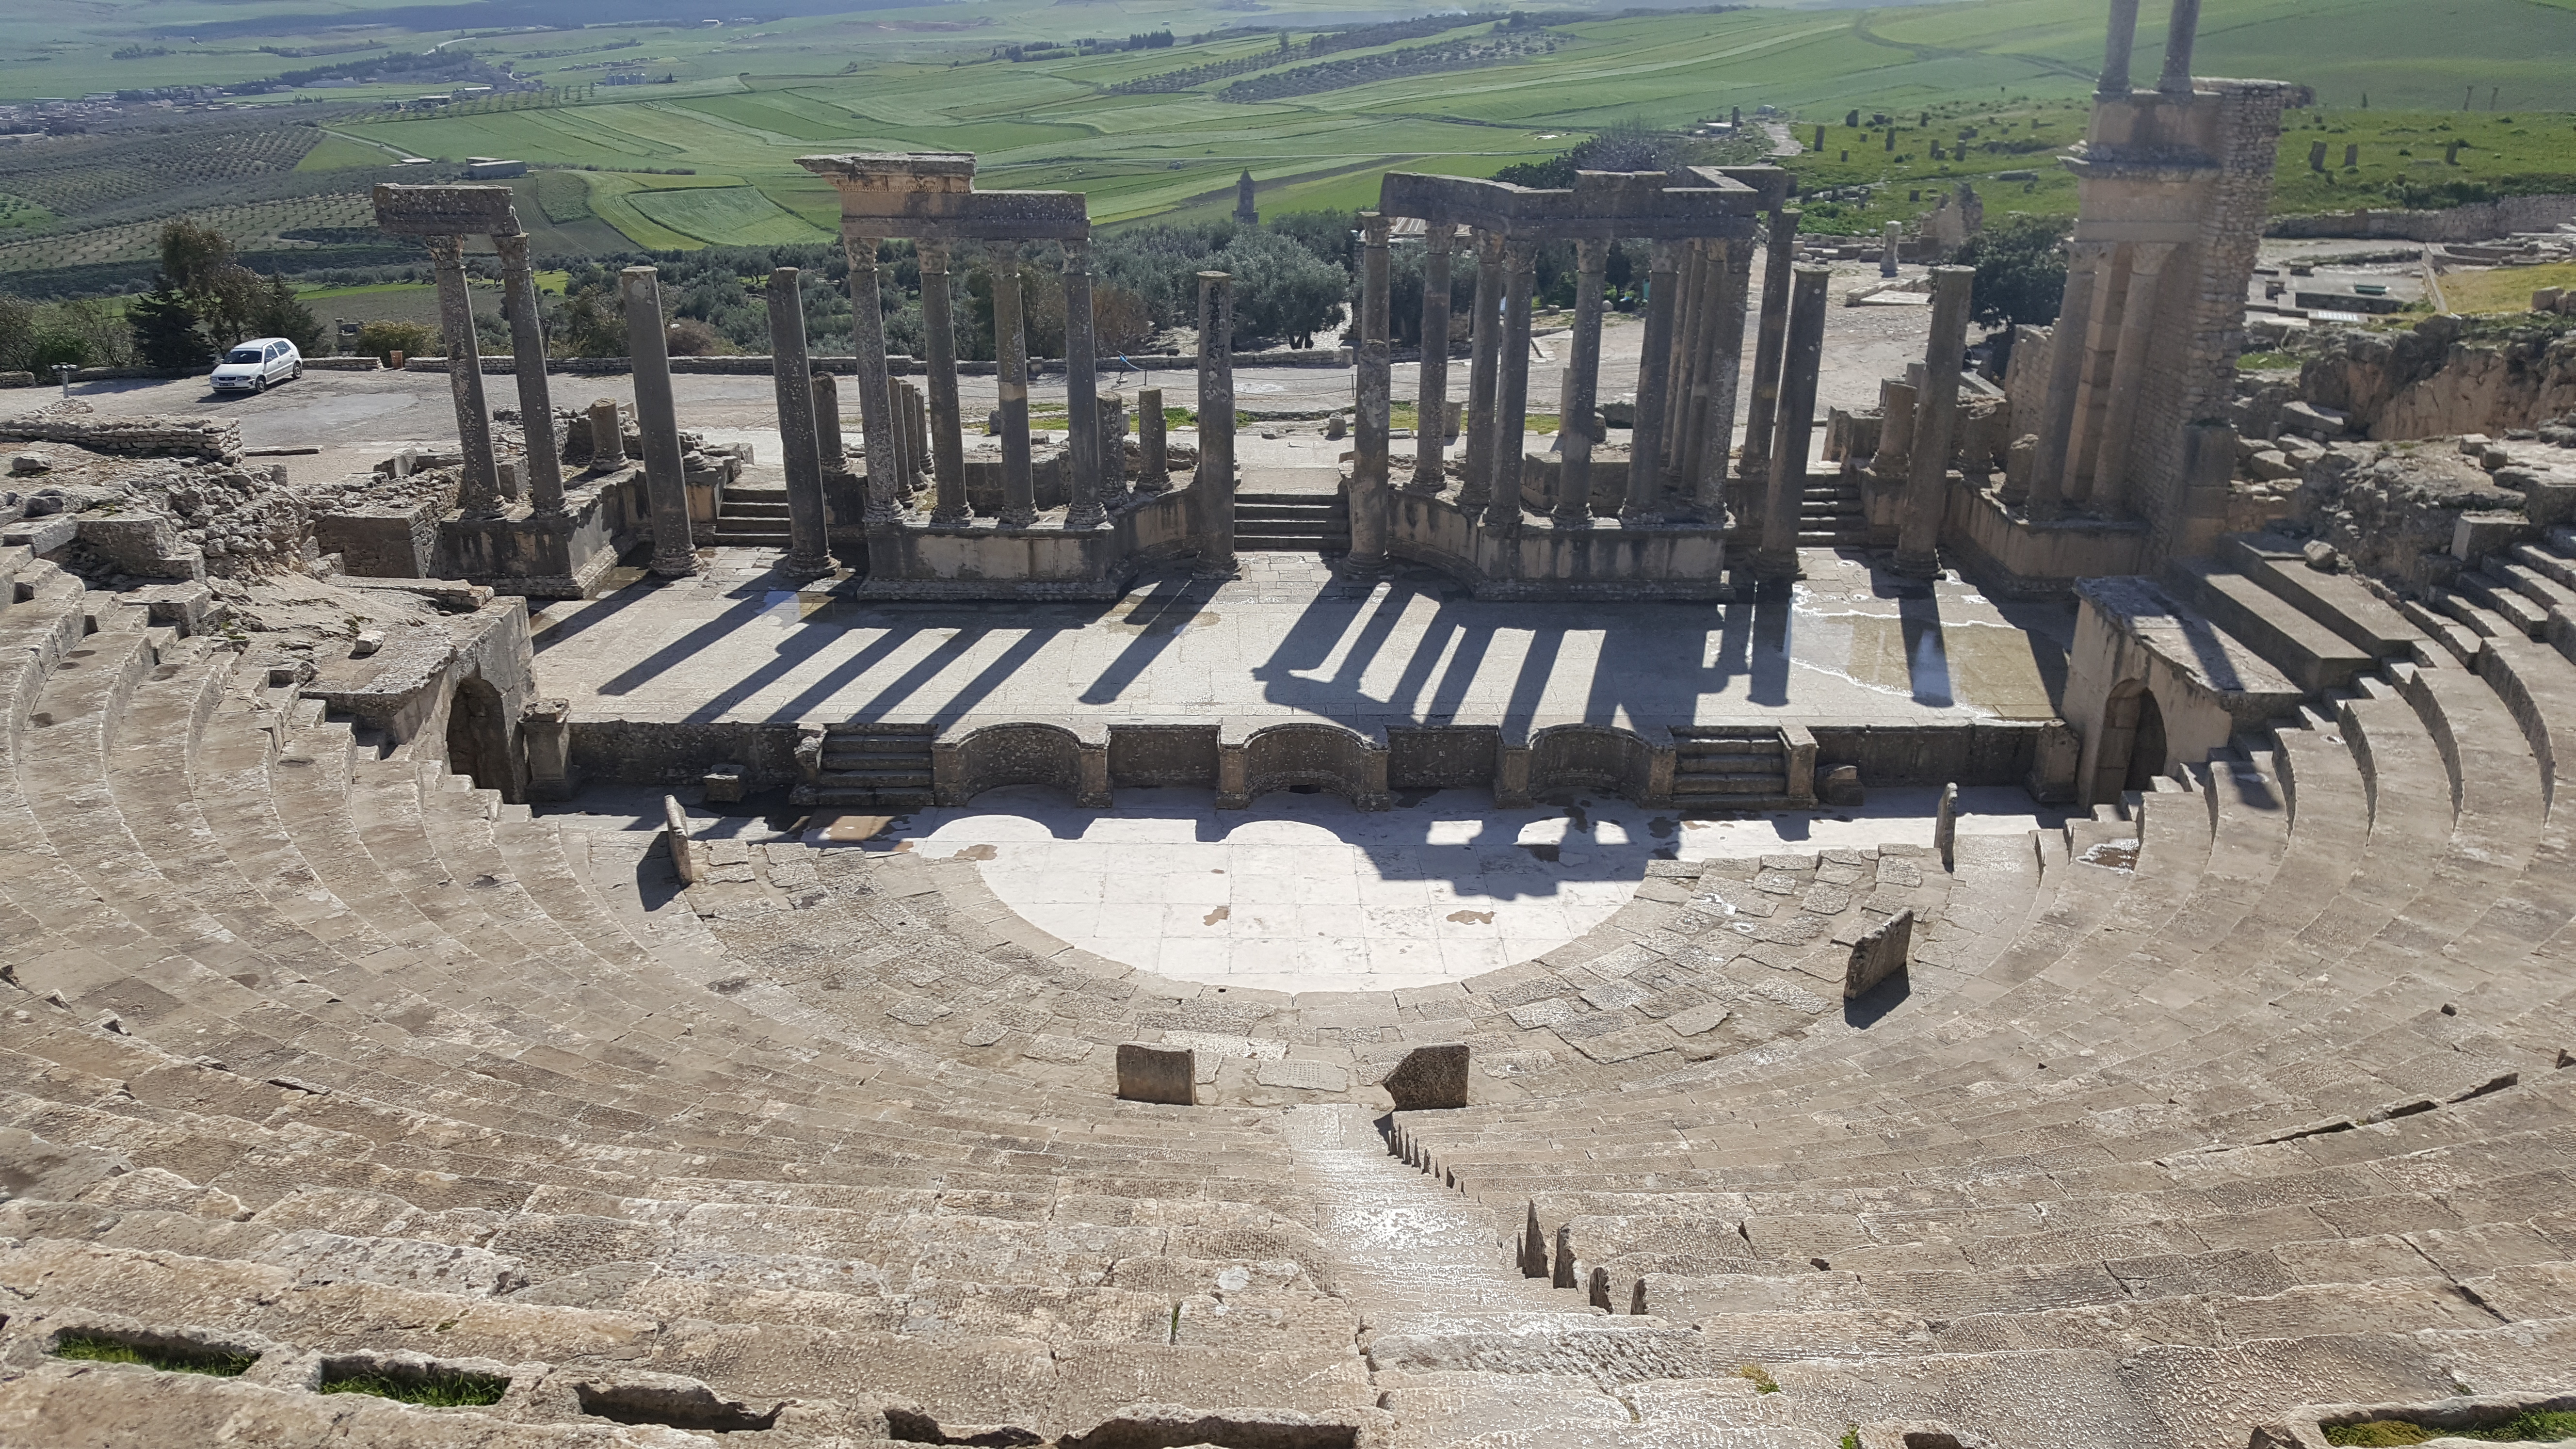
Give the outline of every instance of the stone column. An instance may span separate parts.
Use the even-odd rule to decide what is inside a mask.
[[[1029,418],[1027,349],[1017,246],[997,243],[988,250],[992,286],[997,385],[1001,418],[1002,496],[999,524],[1007,529],[1033,526],[1036,517]]]
[[[904,408],[901,421],[907,443],[907,455],[911,472],[906,477],[907,490],[915,491],[934,482],[934,453],[927,396],[920,385],[905,382],[903,386]]]
[[[1899,275],[1899,255],[1903,224],[1891,220],[1884,225],[1884,243],[1880,270],[1883,278],[1893,278]]]
[[[691,529],[662,310],[659,305],[657,272],[650,266],[624,268],[620,278],[620,293],[625,315],[654,542],[653,572],[666,576],[688,576],[699,571]]]
[[[538,295],[530,264],[528,237],[524,234],[492,237],[502,265],[513,340],[514,371],[525,439],[525,471],[535,512],[556,515],[564,511],[560,450],[553,429],[554,418],[546,369],[546,351]]]
[[[1069,531],[1097,528],[1107,522],[1103,504],[1094,326],[1086,239],[1063,242],[1063,280],[1066,310],[1065,334],[1068,426],[1066,463],[1068,507],[1065,526]]]
[[[591,471],[604,472],[624,466],[626,460],[621,412],[613,397],[594,400],[589,410],[591,437]]]
[[[1771,442],[1780,386],[1779,374],[1789,312],[1794,243],[1801,212],[1777,208],[1770,213],[1765,254],[1765,269],[1745,438],[1738,472],[1747,483],[1749,499],[1767,501]]]
[[[2139,0],[2111,0],[2106,42],[2105,62],[2097,83],[2097,96],[2121,96],[2129,94],[2132,88],[2130,70],[2139,10]]]
[[[2193,91],[2192,65],[2198,18],[2201,6],[2200,0],[2173,0],[2163,64],[2157,88],[2160,93],[2186,95]]]
[[[1425,278],[1421,306],[1422,341],[1418,371],[1418,410],[1415,464],[1408,491],[1437,494],[1444,487],[1445,429],[1453,224],[1436,222],[1426,228]]]
[[[1708,442],[1704,425],[1713,396],[1716,373],[1713,343],[1723,302],[1725,262],[1722,242],[1703,238],[1694,245],[1698,255],[1695,289],[1698,294],[1687,335],[1676,339],[1688,364],[1689,386],[1682,396],[1682,406],[1669,425],[1674,438],[1675,486],[1684,497],[1696,502],[1704,470],[1702,461]]]
[[[1727,494],[1747,304],[1751,250],[1750,238],[1720,240],[1715,244],[1719,250],[1718,289],[1711,340],[1710,388],[1706,407],[1697,424],[1702,436],[1695,492],[1701,514],[1708,521],[1721,524],[1727,519]]]
[[[1659,512],[1667,383],[1672,362],[1677,296],[1678,243],[1659,241],[1653,245],[1631,437],[1631,457],[1626,498],[1622,510],[1623,523],[1651,522]]]
[[[1765,580],[1793,578],[1799,574],[1797,541],[1821,355],[1829,268],[1801,265],[1795,269],[1794,290],[1770,462],[1771,472],[1760,543],[1752,565],[1756,578]]]
[[[965,489],[962,426],[959,407],[949,270],[949,250],[946,242],[918,242],[924,329],[926,334],[930,447],[936,490],[931,522],[944,527],[967,524],[972,513]]]
[[[774,268],[766,289],[774,388],[781,435],[791,545],[781,568],[794,577],[818,577],[833,570],[826,540],[826,517],[821,478],[821,465],[797,268]]]
[[[2138,399],[2145,385],[2151,347],[2161,269],[2175,248],[2174,243],[2140,243],[2133,245],[2131,264],[2090,492],[2092,507],[2113,518],[2123,515]]]
[[[847,471],[846,452],[839,409],[837,379],[829,371],[815,371],[809,379],[817,443],[817,453],[825,476]]]
[[[1464,445],[1464,477],[1458,501],[1462,509],[1472,514],[1480,511],[1492,495],[1492,434],[1499,353],[1498,323],[1503,285],[1503,241],[1498,235],[1477,233],[1478,272],[1474,305],[1469,398]]]
[[[2126,281],[2127,247],[2113,246],[2096,269],[2082,332],[2082,345],[2069,428],[2063,494],[2067,502],[2078,504],[2089,503],[2108,406],[2107,392],[2117,351]]]
[[[1534,288],[1535,242],[1515,241],[1506,246],[1504,292],[1494,430],[1491,438],[1493,483],[1485,517],[1488,530],[1516,534],[1522,520],[1522,482],[1525,469],[1528,376],[1531,336],[1531,305]]]
[[[1939,573],[1938,542],[1947,501],[1946,477],[1953,449],[1960,377],[1974,268],[1943,266],[1933,268],[1934,298],[1922,396],[1915,412],[1909,473],[1900,508],[1899,539],[1891,567],[1897,574],[1928,578]]]
[[[1389,218],[1372,210],[1360,213],[1361,231],[1359,329],[1355,383],[1356,421],[1349,499],[1351,548],[1343,563],[1346,576],[1369,578],[1384,569],[1390,524],[1389,513],[1391,400]]]
[[[1880,408],[1882,417],[1877,446],[1869,464],[1869,471],[1882,482],[1901,483],[1909,476],[1911,443],[1918,390],[1909,380],[1884,377],[1881,384]]]
[[[462,259],[462,237],[434,236],[425,239],[433,261],[446,361],[463,458],[459,508],[468,514],[489,512],[503,503],[484,394],[480,359]]]
[[[1122,506],[1127,500],[1124,440],[1127,432],[1124,399],[1114,393],[1104,396],[1095,393],[1097,421],[1096,442],[1101,471],[1100,487],[1103,500],[1111,506]]]
[[[1199,571],[1202,576],[1230,577],[1235,572],[1234,463],[1235,402],[1232,369],[1231,275],[1217,270],[1197,273],[1200,284],[1198,351],[1198,465],[1194,487],[1201,548]]]
[[[1140,461],[1136,492],[1141,497],[1159,495],[1169,489],[1169,470],[1167,444],[1167,426],[1162,389],[1142,388],[1137,395],[1137,419]]]
[[[1702,305],[1702,256],[1696,239],[1676,243],[1675,303],[1672,353],[1666,375],[1663,448],[1667,485],[1679,479],[1687,463],[1682,421],[1687,415],[1694,361],[1692,345]]]
[[[1597,412],[1599,367],[1608,239],[1578,240],[1576,306],[1567,367],[1563,375],[1560,400],[1560,483],[1553,514],[1561,524],[1587,524],[1591,521],[1592,451],[1601,431]]]
[[[2070,446],[2088,343],[2088,326],[2098,275],[2113,245],[2095,240],[2073,243],[2068,282],[2063,294],[2061,312],[2051,332],[2047,382],[2041,419],[2033,431],[2037,439],[2030,477],[2027,516],[2036,521],[2052,521],[2061,516],[2066,479],[2072,455]]]
[[[920,466],[910,419],[910,398],[906,383],[889,379],[888,404],[893,419],[891,445],[894,463],[887,478],[880,479],[875,461],[876,451],[863,431],[863,446],[868,446],[869,462],[868,522],[879,522],[879,491],[882,487],[891,497],[887,514],[882,521],[891,522],[900,516]]]
[[[897,523],[905,512],[906,478],[901,422],[897,415],[884,340],[878,237],[844,235],[844,250],[848,265],[848,287],[853,310],[853,346],[867,478],[863,522],[872,527]],[[846,466],[837,458],[827,460],[835,467]]]

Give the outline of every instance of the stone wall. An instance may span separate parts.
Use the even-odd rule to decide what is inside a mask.
[[[172,416],[102,418],[93,416],[28,414],[0,419],[0,440],[67,443],[104,454],[141,457],[201,457],[228,464],[240,462],[244,448],[237,423],[226,419]]]
[[[2461,318],[2437,315],[2402,333],[2355,331],[2330,333],[2302,365],[2298,389],[2301,400],[2345,414],[2348,428],[2380,441],[2476,433],[2499,435],[2512,428],[2529,428],[2576,410],[2576,331],[2550,336],[2545,327],[2519,338],[2469,342]]]
[[[2285,238],[2358,238],[2406,240],[2420,242],[2472,242],[2501,238],[2518,233],[2550,231],[2576,218],[2576,194],[2544,194],[2512,197],[2438,210],[2366,210],[2275,218],[2267,227],[2266,235]]]

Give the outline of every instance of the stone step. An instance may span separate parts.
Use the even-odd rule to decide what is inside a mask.
[[[2547,609],[2517,592],[2504,581],[2481,571],[2462,571],[2452,582],[2457,593],[2526,638],[2538,639],[2544,636],[2549,620]]]
[[[2170,564],[2167,576],[2186,601],[2199,609],[2213,624],[2241,641],[2303,690],[2314,694],[2346,687],[2356,678],[2377,668],[2377,659],[2308,616],[2293,603],[2242,574],[2194,559]]]
[[[720,521],[743,519],[770,519],[787,520],[790,516],[789,506],[784,499],[774,502],[745,500],[728,497],[719,509],[718,516]]]
[[[1701,773],[1676,774],[1671,789],[1676,797],[1695,795],[1748,795],[1770,797],[1787,795],[1787,782],[1784,774]]]
[[[2426,641],[2423,632],[2374,595],[2354,576],[2308,568],[2301,553],[2276,536],[2237,534],[2223,539],[2217,557],[2364,653],[2377,658],[2408,657]]]

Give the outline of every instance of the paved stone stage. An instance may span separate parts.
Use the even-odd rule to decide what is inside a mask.
[[[1053,720],[1161,722],[1317,718],[1354,726],[1425,721],[1534,726],[1577,721],[1633,727],[1759,722],[1916,724],[2053,718],[2072,626],[2071,608],[1990,601],[1958,581],[1927,586],[1873,571],[1865,556],[1811,550],[1793,598],[1723,604],[1538,605],[1476,602],[1436,570],[1408,567],[1372,584],[1343,582],[1315,555],[1245,552],[1239,578],[1211,585],[1176,567],[1148,574],[1115,604],[859,604],[841,586],[795,585],[776,572],[777,551],[721,548],[698,578],[657,582],[629,568],[601,598],[547,604],[533,619],[541,690],[571,699],[575,719],[665,722]]]

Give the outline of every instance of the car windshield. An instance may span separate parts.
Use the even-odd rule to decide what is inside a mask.
[[[256,363],[262,361],[264,356],[263,350],[256,347],[242,347],[234,350],[227,355],[226,361],[230,363]]]

